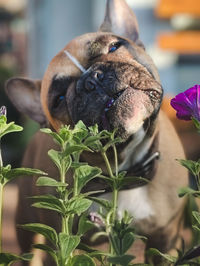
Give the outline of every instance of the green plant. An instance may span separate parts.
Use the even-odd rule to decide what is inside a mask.
[[[43,132],[51,136],[60,147],[60,151],[51,150],[47,153],[59,170],[60,175],[58,180],[51,177],[41,176],[37,181],[36,186],[49,186],[55,189],[55,195],[42,195],[33,197],[33,207],[55,210],[61,217],[61,232],[57,233],[54,228],[47,225],[35,223],[22,225],[22,228],[41,234],[52,243],[51,245],[43,244],[35,244],[34,247],[47,252],[54,260],[57,265],[62,266],[95,265],[95,259],[99,261],[102,265],[129,265],[134,256],[126,254],[129,249],[137,237],[134,230],[130,225],[133,219],[125,211],[122,218],[118,220],[117,213],[117,203],[118,193],[121,188],[130,181],[130,177],[125,178],[126,172],[119,173],[116,145],[122,140],[115,136],[115,131],[111,133],[105,130],[99,132],[97,125],[87,128],[80,120],[72,130],[69,126],[63,126],[58,133],[54,132],[49,129],[42,129]],[[81,239],[85,233],[96,224],[102,230],[94,236],[106,235],[110,244],[109,252],[101,252],[91,248],[82,243]],[[104,191],[96,191],[82,192],[84,187],[88,182],[97,177],[105,181],[112,191],[112,198],[111,202],[107,200],[96,197],[93,195]],[[88,152],[100,153],[104,159],[108,175],[102,174],[101,168],[90,166],[85,162],[80,162],[80,156],[83,151]],[[100,207],[98,213],[90,213],[90,221],[87,217],[89,209],[93,202],[98,203]],[[67,176],[69,169],[73,169],[73,186],[69,187]],[[108,150],[114,154],[114,167],[111,167],[107,154]],[[79,218],[77,232],[73,232],[73,227],[77,215]],[[79,255],[75,254],[75,249],[82,249],[86,253]],[[142,178],[132,177],[131,182],[138,182]]]
[[[176,111],[177,118],[183,120],[187,121],[192,120],[199,133],[200,131],[200,85],[195,85],[187,90],[175,96],[171,101],[172,106]],[[163,263],[176,266],[179,265],[191,266],[194,265],[200,265],[200,240],[197,238],[197,244],[187,251],[185,250],[184,241],[182,241],[182,246],[181,250],[177,250],[178,254],[177,257],[162,253],[156,249],[151,249],[147,252],[150,260],[152,256],[159,256],[163,258]],[[191,175],[194,179],[194,183],[196,184],[196,190],[189,187],[180,188],[178,192],[179,197],[187,196],[196,198],[200,198],[200,158],[198,161],[188,160],[179,159],[178,162],[189,171]],[[200,232],[200,211],[192,211],[193,220],[193,224],[192,226],[197,236]]]
[[[1,150],[1,145],[2,137],[8,134],[8,133],[17,132],[22,130],[22,127],[18,126],[19,125],[14,124],[14,122],[7,123],[6,113],[6,109],[4,106],[0,108],[0,265],[4,266],[9,265],[11,265],[14,261],[21,260],[29,260],[32,258],[32,254],[24,254],[20,256],[14,254],[2,252],[2,230],[3,208],[3,194],[5,185],[12,180],[18,177],[25,175],[45,175],[45,173],[41,171],[36,169],[24,168],[16,168],[12,169],[10,164],[5,166],[4,167],[3,162]]]

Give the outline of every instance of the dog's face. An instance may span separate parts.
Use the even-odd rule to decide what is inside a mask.
[[[47,118],[51,125],[57,130],[63,124],[74,124],[81,120],[88,126],[93,125],[97,123],[101,129],[109,129],[118,128],[118,133],[122,138],[126,139],[131,135],[136,133],[142,128],[147,131],[156,117],[160,107],[162,96],[162,90],[156,69],[150,58],[146,53],[138,38],[137,25],[134,15],[124,0],[113,0],[108,1],[105,19],[101,27],[99,32],[86,34],[79,37],[73,40],[60,52],[55,56],[48,67],[42,82],[41,95],[41,99],[42,107]],[[13,84],[18,87],[22,87],[22,80],[11,80],[7,87],[8,89],[12,87],[12,91],[10,95],[15,92]],[[121,17],[117,20],[117,13],[127,19],[122,24]],[[115,36],[115,31],[119,34]],[[44,118],[39,119],[44,121]]]

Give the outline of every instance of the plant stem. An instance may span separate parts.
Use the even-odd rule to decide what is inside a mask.
[[[115,174],[117,178],[118,175],[118,161],[117,150],[115,145],[113,145],[114,156],[115,162]]]
[[[3,180],[1,180],[0,187],[0,254],[2,251],[2,228],[3,212],[3,191],[4,185],[2,184]],[[1,138],[0,141],[0,168],[4,167],[3,166],[3,163],[1,149]]]
[[[65,174],[64,167],[62,167],[60,174],[60,180],[62,183],[66,183],[65,180]]]
[[[3,167],[3,163],[1,149],[1,138],[0,140],[0,167]]]
[[[0,254],[2,251],[2,229],[3,213],[3,186],[4,188],[3,184],[0,184]]]
[[[112,222],[113,224],[116,218],[117,207],[118,193],[118,188],[117,190],[114,186],[113,193],[113,209]],[[115,175],[117,179],[118,176],[118,161],[117,150],[115,145],[113,145],[114,156],[115,164]]]
[[[74,197],[77,196],[78,192],[78,179],[76,178],[74,178],[74,181],[73,194]],[[80,152],[76,152],[78,153],[75,153],[73,159],[74,157],[74,162],[77,163],[79,163],[80,157]]]
[[[199,192],[200,190],[200,174],[198,175],[195,176],[195,177],[198,190]]]
[[[62,216],[62,232],[64,233],[68,233],[69,229],[68,231],[68,220],[63,214]],[[64,173],[63,169],[61,169],[60,174],[60,181],[63,183],[65,183],[65,171]],[[61,194],[60,192],[60,196],[63,201],[65,201],[66,193],[63,192],[63,190]]]
[[[107,226],[109,227],[108,234],[112,233],[110,227],[111,229],[114,224],[116,219],[117,213],[117,208],[118,194],[118,190],[115,185],[115,182],[114,185],[112,193],[112,196],[113,212],[110,218],[109,219]],[[115,164],[115,177],[113,174],[112,169],[110,163],[106,154],[106,152],[101,152],[103,158],[105,162],[108,173],[111,179],[112,177],[113,179],[118,177],[118,160],[116,147],[117,146],[113,145],[114,156]],[[115,253],[112,245],[110,242],[110,245],[109,249],[110,254],[114,255],[114,253]],[[109,263],[109,266],[112,266],[112,263]]]
[[[68,222],[69,218],[70,217],[62,216],[62,232],[68,234],[69,234]]]
[[[112,197],[113,195],[113,200],[112,198],[113,204],[113,208],[112,223],[114,224],[116,218],[117,208],[118,193],[118,190],[116,189],[114,189],[112,195],[113,193]]]
[[[102,151],[101,154],[105,162],[108,173],[111,178],[113,178],[114,177],[110,164],[106,154],[106,152]]]

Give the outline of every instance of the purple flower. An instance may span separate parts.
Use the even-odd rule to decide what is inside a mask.
[[[5,106],[2,106],[0,109],[0,116],[4,115],[5,117],[7,114],[7,110]]]
[[[89,217],[90,215],[90,221],[96,224],[96,226],[101,227],[103,227],[105,224],[103,220],[102,216],[95,212],[90,212]]]
[[[190,88],[184,92],[177,95],[171,100],[171,106],[177,111],[176,115],[178,119],[185,120],[190,120],[193,118],[194,118],[199,121],[200,121],[200,85],[195,85],[194,87]]]

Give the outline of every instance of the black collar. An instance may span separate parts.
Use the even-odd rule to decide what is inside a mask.
[[[160,153],[158,150],[158,135],[156,135],[152,144],[145,155],[140,162],[132,166],[128,169],[123,169],[128,172],[124,178],[128,177],[127,182],[124,182],[124,184],[121,190],[125,190],[139,187],[144,185],[148,183],[144,179],[148,179],[146,180],[151,181],[155,175],[157,167],[158,160],[160,157]],[[104,190],[104,192],[102,193],[98,193],[98,195],[105,194],[103,193],[111,192],[111,188],[110,187],[103,179],[99,178],[96,178],[90,182],[89,183],[90,191],[95,190],[96,190],[98,186],[98,190]],[[131,177],[137,177],[142,177],[143,179],[139,179],[136,181],[133,179],[132,183],[131,181]]]
[[[140,162],[127,169],[127,176],[140,177],[141,177],[148,180],[149,181],[151,181],[155,175],[157,168],[158,159],[160,158],[160,153],[158,150],[158,134],[157,134],[154,139],[152,144],[145,155]],[[131,184],[131,181],[126,187],[125,185],[124,189],[128,189],[144,185],[148,183],[143,180],[138,180],[138,184],[137,182],[133,184]]]

